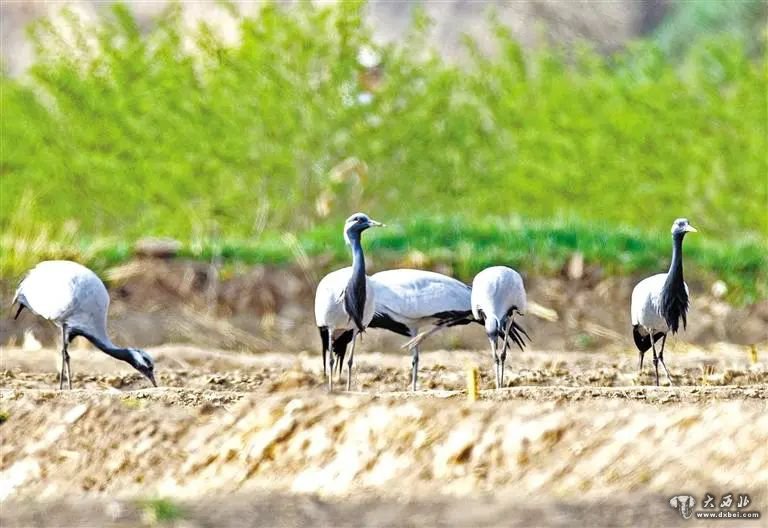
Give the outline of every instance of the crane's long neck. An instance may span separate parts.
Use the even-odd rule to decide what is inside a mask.
[[[69,333],[73,337],[79,335],[84,337],[90,341],[95,346],[108,355],[116,359],[131,363],[132,354],[129,349],[120,347],[114,345],[106,334],[102,335],[97,335],[94,333],[74,329]]]
[[[350,317],[354,322],[360,332],[364,330],[362,319],[366,300],[366,287],[365,260],[361,243],[361,237],[359,232],[355,232],[348,235],[349,240],[352,250],[352,272],[345,291],[345,307]]]
[[[350,235],[350,242],[352,250],[352,274],[350,279],[350,283],[354,283],[356,284],[365,282],[365,259],[361,243],[360,234]]]
[[[678,284],[683,284],[684,280],[683,273],[683,255],[682,251],[683,235],[675,235],[673,238],[673,244],[672,259],[670,265],[669,271],[667,276],[666,283],[670,285],[680,283]]]
[[[678,332],[680,318],[682,319],[684,329],[687,324],[687,312],[689,301],[688,294],[685,287],[683,272],[683,267],[682,246],[684,235],[683,233],[673,235],[673,246],[672,259],[669,270],[664,284],[662,288],[660,299],[660,311],[670,330],[674,333]]]

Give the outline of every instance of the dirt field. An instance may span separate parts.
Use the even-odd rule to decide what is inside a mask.
[[[667,504],[670,496],[686,493],[702,498],[705,493],[750,493],[755,509],[768,513],[768,369],[764,350],[754,363],[746,347],[727,345],[682,350],[678,344],[667,354],[677,387],[650,387],[650,361],[642,378],[636,376],[636,354],[527,352],[508,358],[507,389],[493,392],[488,351],[432,352],[421,355],[421,388],[416,394],[408,392],[409,359],[404,355],[367,353],[357,356],[354,392],[329,395],[323,385],[319,353],[306,351],[249,355],[170,345],[149,350],[156,357],[159,388],[148,388],[145,380],[99,352],[81,349],[73,352],[74,391],[56,391],[59,355],[53,350],[30,352],[4,347],[0,361],[2,432],[0,490],[2,526],[138,526],[167,522],[180,526],[289,526],[312,525],[367,526],[514,526],[547,525],[664,526],[687,523]],[[481,401],[468,403],[465,391],[466,369],[474,363],[481,370]]]

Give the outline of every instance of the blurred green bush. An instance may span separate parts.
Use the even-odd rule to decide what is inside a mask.
[[[764,238],[768,221],[768,126],[766,92],[768,85],[765,56],[750,57],[737,40],[727,36],[701,39],[676,61],[655,44],[642,41],[609,58],[586,48],[525,53],[503,28],[496,27],[499,54],[489,58],[474,52],[469,65],[448,65],[424,44],[428,21],[418,17],[407,41],[385,47],[375,46],[363,21],[361,3],[341,2],[333,7],[300,3],[287,11],[267,2],[256,17],[239,19],[240,40],[228,44],[207,24],[185,30],[179,6],[169,8],[147,34],[141,31],[125,6],[117,5],[94,25],[65,10],[56,24],[44,20],[31,30],[38,56],[26,78],[0,78],[2,114],[0,219],[5,251],[17,234],[34,232],[37,226],[62,226],[81,241],[107,237],[124,241],[145,235],[166,235],[190,242],[212,237],[252,239],[283,231],[300,233],[319,224],[337,227],[340,219],[360,208],[388,222],[432,215],[459,215],[467,218],[510,217],[589,221],[599,229],[630,227],[666,232],[674,217],[687,216],[711,239]],[[367,47],[381,58],[381,79],[358,63],[358,53]],[[20,219],[18,212],[24,199],[35,203]]]

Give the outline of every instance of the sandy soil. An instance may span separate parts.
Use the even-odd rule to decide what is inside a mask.
[[[490,359],[485,351],[433,352],[422,354],[421,390],[411,394],[407,389],[410,363],[405,355],[370,353],[357,356],[353,392],[326,393],[318,354],[304,351],[250,355],[180,346],[155,347],[159,388],[150,388],[136,373],[94,350],[73,351],[74,391],[57,391],[58,354],[52,350],[33,352],[4,348],[0,357],[1,462],[0,467],[0,526],[138,526],[173,520],[178,526],[293,526],[308,525],[373,526],[491,526],[564,525],[579,522],[589,525],[666,526],[683,522],[667,501],[679,493],[750,493],[758,511],[768,503],[768,368],[763,350],[754,363],[745,346],[722,345],[705,348],[686,348],[667,355],[677,386],[650,387],[650,363],[638,378],[635,354],[530,352],[513,354],[507,368],[508,388],[490,391]],[[467,369],[474,364],[481,369],[480,401],[468,403],[465,390]]]

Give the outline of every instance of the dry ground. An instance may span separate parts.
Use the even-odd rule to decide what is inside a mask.
[[[748,525],[761,525],[768,514],[768,365],[763,349],[755,362],[745,346],[719,345],[703,349],[674,345],[667,355],[677,386],[650,387],[650,361],[638,379],[635,353],[513,353],[507,364],[507,389],[492,391],[488,351],[431,352],[421,355],[421,392],[407,392],[410,359],[404,355],[367,353],[357,356],[354,392],[329,395],[323,385],[319,353],[306,351],[249,355],[176,346],[153,348],[161,388],[148,390],[146,380],[97,351],[73,351],[74,391],[57,392],[58,353],[50,349],[32,353],[4,347],[0,360],[0,456],[0,526],[139,526],[167,522],[182,526],[425,526],[636,525],[696,525],[695,521],[683,521],[667,503],[670,496],[688,492],[700,500],[704,493],[749,493],[764,519]],[[467,366],[475,364],[481,371],[481,401],[468,403],[464,392]]]

